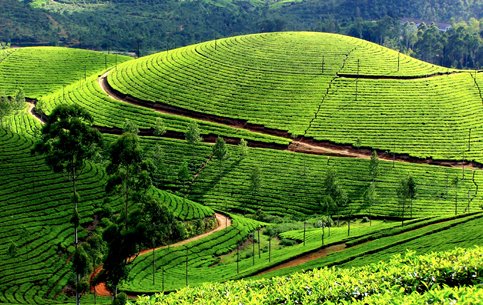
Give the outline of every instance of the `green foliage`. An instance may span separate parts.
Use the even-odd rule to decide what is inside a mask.
[[[129,120],[130,119],[126,119],[124,124],[123,127],[123,132],[126,133],[137,134],[139,133],[139,129],[137,125]]]
[[[249,152],[247,142],[246,140],[242,138],[238,146],[238,153],[239,157],[243,159],[243,158],[247,157]]]
[[[166,130],[166,126],[162,118],[156,118],[156,121],[154,129],[154,135],[159,136],[161,136],[165,134],[167,129]]]
[[[382,294],[386,300],[388,295],[396,295],[402,302],[407,296],[416,301],[420,301],[429,297],[429,293],[439,295],[444,299],[439,290],[470,285],[470,290],[464,289],[471,301],[477,299],[476,293],[480,294],[478,289],[471,289],[471,285],[477,285],[483,273],[481,247],[477,247],[470,249],[457,249],[452,251],[419,256],[412,252],[396,256],[389,261],[358,268],[344,269],[326,268],[305,273],[296,273],[289,276],[253,281],[235,281],[219,284],[210,284],[199,287],[182,289],[175,293],[167,295],[159,294],[155,295],[155,302],[161,304],[202,304],[208,299],[214,304],[221,304],[237,302],[249,304],[277,304],[281,303],[300,304],[315,304],[332,303],[345,304],[351,302],[359,302],[367,305],[366,298],[371,305]],[[139,297],[135,304],[152,304],[149,297]],[[460,291],[454,288],[450,291]]]
[[[117,138],[115,142],[110,145],[110,159],[106,171],[110,176],[106,188],[107,194],[122,194],[125,206],[124,215],[127,227],[127,219],[129,204],[135,202],[146,193],[152,184],[151,176],[152,163],[146,161],[143,155],[143,150],[140,145],[138,136],[133,133],[125,133]]]
[[[258,166],[254,166],[251,171],[250,176],[250,188],[251,194],[257,194],[260,190],[262,183],[262,179],[260,169]]]
[[[379,161],[376,150],[375,152],[374,150],[371,155],[371,157],[369,165],[369,173],[372,180],[373,182],[378,177],[379,173]]]
[[[222,161],[227,157],[228,153],[228,152],[225,141],[224,140],[222,137],[218,137],[214,146],[213,147],[213,155],[215,158],[216,159],[221,162]]]
[[[198,125],[195,121],[191,121],[193,122],[189,123],[188,128],[185,134],[185,137],[188,143],[195,145],[199,143],[202,139],[200,134],[200,130]]]

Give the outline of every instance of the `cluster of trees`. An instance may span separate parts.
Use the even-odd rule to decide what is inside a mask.
[[[70,220],[74,228],[74,239],[75,252],[73,258],[75,276],[72,286],[75,290],[77,304],[80,304],[80,295],[90,287],[89,277],[95,267],[103,262],[103,268],[96,281],[105,281],[110,289],[116,293],[119,282],[127,277],[130,258],[138,253],[140,249],[163,245],[173,241],[185,238],[183,224],[175,218],[167,207],[148,192],[153,186],[153,176],[158,175],[163,165],[159,157],[163,154],[161,147],[157,146],[148,151],[143,150],[140,144],[137,127],[128,120],[124,127],[124,133],[109,145],[106,144],[98,130],[92,127],[93,118],[87,111],[76,105],[59,105],[52,112],[42,129],[40,138],[31,153],[43,155],[48,166],[55,172],[64,173],[72,184],[72,194],[73,212]],[[81,220],[78,210],[78,206],[82,200],[77,188],[79,178],[86,166],[86,162],[97,162],[105,165],[109,176],[106,186],[106,196],[104,202],[98,205],[95,211],[95,216],[100,223],[95,229],[86,233],[87,237],[81,241],[78,236]],[[221,160],[227,152],[222,141],[213,148],[215,157]],[[115,200],[124,202],[119,214],[114,213],[109,203]],[[156,134],[161,134],[165,131],[163,121],[158,121],[155,128]]]
[[[389,17],[386,17],[377,21],[365,21],[358,18],[342,31],[349,35],[378,43],[426,61],[443,66],[461,68],[480,68],[483,63],[483,41],[482,37],[483,29],[483,22],[473,18],[467,22],[463,21],[446,25],[439,25],[446,28],[442,29],[433,23],[429,24],[422,22],[418,24],[414,22],[409,22],[401,23],[400,20]]]
[[[287,1],[284,5],[248,0],[215,4],[211,1],[184,1],[170,0],[161,2],[148,0],[130,1],[100,1],[96,0],[51,2],[45,2],[41,9],[32,7],[28,1],[3,0],[0,16],[0,39],[22,45],[41,44],[56,44],[105,50],[137,51],[141,55],[208,40],[241,34],[290,30],[309,30],[342,33],[365,39],[397,49],[424,60],[447,66],[477,68],[482,64],[482,19],[483,4],[479,1],[422,0],[409,2],[400,0],[385,1],[381,0],[305,1]],[[436,24],[440,24],[445,29],[439,29]]]
[[[320,202],[322,214],[326,216],[323,225],[329,227],[333,224],[332,216],[336,215],[340,217],[341,212],[344,208],[346,216],[349,218],[347,222],[348,226],[348,235],[350,232],[350,218],[352,214],[352,210],[350,206],[350,199],[346,192],[342,187],[338,181],[336,171],[331,167],[329,167],[322,185],[323,193]],[[409,207],[409,217],[412,217],[412,205],[417,193],[417,188],[415,180],[411,175],[401,179],[396,189],[396,193],[399,199],[400,209],[400,216],[404,226],[404,218],[407,217],[406,210]],[[369,183],[363,194],[363,201],[367,210],[369,215],[371,214],[371,208],[378,202],[377,187],[377,179],[379,175],[379,160],[376,152],[372,151],[371,157],[368,170],[370,179]],[[370,217],[368,216],[370,222]]]
[[[26,101],[23,89],[18,89],[13,96],[0,95],[0,123],[2,120],[2,118],[11,114],[16,111],[23,109],[25,106],[25,101]]]

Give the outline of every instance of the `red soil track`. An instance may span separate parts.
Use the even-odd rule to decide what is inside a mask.
[[[201,239],[232,225],[232,220],[225,215],[219,213],[215,213],[217,224],[216,228],[202,234],[193,237],[188,239],[183,240],[168,246],[161,246],[154,249],[155,250],[161,249],[169,247],[176,247],[181,246],[194,241]],[[111,292],[107,288],[105,283],[99,283],[99,284],[91,288],[91,292],[95,293],[99,296],[112,296]],[[133,256],[129,258],[129,262],[133,261],[137,256],[145,255],[152,252],[154,250],[152,249],[146,249]],[[90,280],[92,281],[94,277],[98,275],[102,270],[102,266],[98,266],[90,276]]]

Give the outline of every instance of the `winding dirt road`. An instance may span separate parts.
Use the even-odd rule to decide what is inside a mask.
[[[185,109],[175,106],[160,102],[153,102],[139,99],[129,95],[121,93],[112,87],[108,82],[107,77],[110,71],[107,71],[98,78],[98,82],[102,90],[110,97],[118,101],[148,108],[161,113],[167,113],[220,124],[261,134],[276,136],[290,140],[288,147],[282,149],[295,152],[321,155],[365,159],[370,159],[373,149],[377,152],[379,159],[387,161],[393,161],[409,163],[428,164],[448,167],[469,168],[483,168],[483,164],[475,161],[457,160],[435,160],[431,158],[423,158],[397,153],[393,154],[389,152],[365,147],[356,147],[350,144],[340,144],[329,141],[319,141],[308,137],[300,136],[295,139],[286,131],[269,128],[265,128],[264,126],[250,123],[244,120],[218,116]],[[257,143],[256,147],[260,147],[280,149],[280,147],[270,147],[272,143],[266,143],[265,147],[262,143]]]
[[[232,220],[226,215],[219,213],[215,213],[217,224],[216,228],[202,234],[178,242],[170,245],[162,246],[152,249],[147,249],[143,250],[136,255],[129,258],[129,262],[133,261],[136,257],[148,254],[155,250],[167,248],[178,247],[189,243],[203,238],[208,236],[214,233],[222,230],[232,225]],[[100,283],[91,289],[91,292],[95,292],[99,296],[112,296],[111,292],[107,288],[105,283]],[[91,280],[102,271],[102,266],[100,266],[95,269],[90,278]]]

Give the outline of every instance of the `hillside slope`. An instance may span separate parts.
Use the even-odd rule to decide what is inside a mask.
[[[288,133],[293,137],[303,136],[317,140],[368,147],[425,158],[460,160],[465,159],[482,160],[483,130],[479,128],[483,114],[481,87],[482,74],[468,71],[452,70],[426,63],[365,41],[341,35],[303,32],[288,32],[239,36],[190,46],[156,54],[122,64],[108,75],[107,82],[118,92],[138,99],[220,117],[240,120]]]

